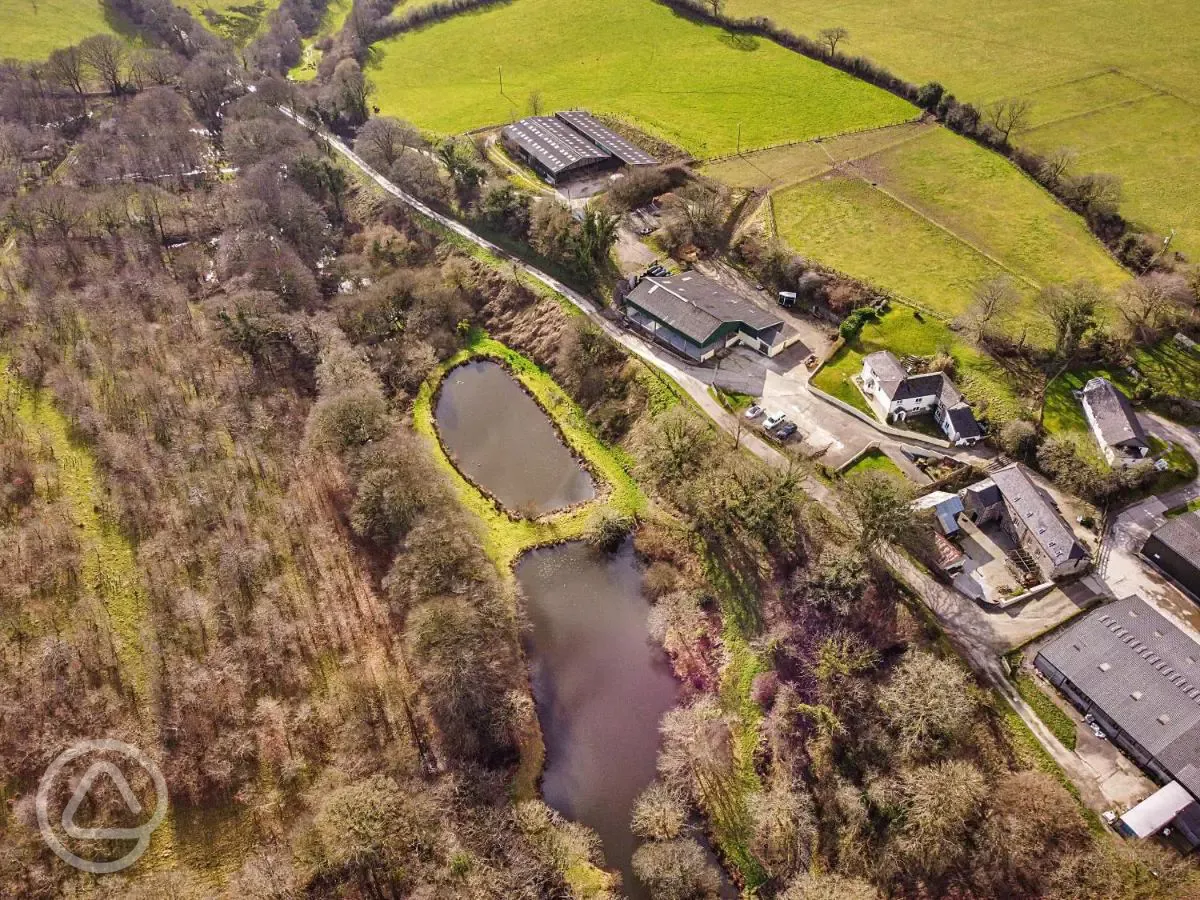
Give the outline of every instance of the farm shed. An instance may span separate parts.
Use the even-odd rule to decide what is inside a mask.
[[[1159,568],[1195,597],[1200,599],[1200,510],[1195,510],[1171,519],[1154,531],[1144,544],[1141,554]]]
[[[1038,653],[1033,665],[1081,711],[1092,715],[1112,741],[1161,783],[1179,782],[1193,798],[1200,796],[1200,645],[1139,597],[1133,596],[1107,604],[1082,617]]]
[[[501,140],[505,147],[554,185],[565,178],[584,175],[628,165],[635,166],[656,164],[657,159],[604,126],[587,112],[569,111],[550,116],[535,116],[520,120],[502,129]]]
[[[644,276],[624,298],[626,319],[639,330],[697,363],[707,361],[723,348],[741,344],[768,356],[774,356],[799,339],[799,334],[781,319],[733,293],[715,281],[694,273],[665,277]]]

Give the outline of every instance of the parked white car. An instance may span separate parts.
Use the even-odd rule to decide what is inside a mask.
[[[775,412],[768,415],[767,417],[763,422],[763,427],[768,430],[773,429],[786,420],[786,414],[781,412]]]
[[[746,419],[754,419],[761,415],[764,411],[763,407],[756,404],[754,404],[747,408],[744,414]]]

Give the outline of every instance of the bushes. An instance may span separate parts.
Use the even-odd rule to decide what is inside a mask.
[[[850,341],[857,337],[867,322],[878,321],[878,314],[873,307],[859,307],[851,312],[843,321],[839,328],[839,332],[843,339]]]
[[[636,524],[634,519],[606,506],[598,506],[589,516],[584,539],[592,546],[603,551],[615,551]]]
[[[676,165],[654,167],[642,167],[630,169],[624,176],[616,181],[606,195],[606,201],[614,212],[624,212],[644,206],[657,196],[681,186],[687,178],[687,171],[684,167]]]

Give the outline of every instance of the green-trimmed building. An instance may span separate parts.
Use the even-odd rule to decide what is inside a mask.
[[[646,276],[640,279],[623,300],[626,318],[639,331],[695,362],[706,362],[721,349],[741,344],[772,358],[799,339],[799,334],[778,316],[740,297],[717,282],[698,274],[690,272],[667,277]]]

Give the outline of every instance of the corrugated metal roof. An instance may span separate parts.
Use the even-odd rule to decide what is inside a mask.
[[[595,144],[628,165],[653,165],[657,163],[657,159],[639,147],[604,126],[588,112],[579,110],[557,112],[557,117],[588,138]]]
[[[529,117],[503,128],[503,135],[520,146],[550,172],[556,175],[578,165],[602,161],[611,157],[609,152],[597,146],[566,123],[555,117]]]
[[[715,281],[694,273],[665,277],[646,277],[627,295],[626,300],[663,322],[676,331],[703,347],[724,322],[740,322],[757,332],[784,327],[781,319],[742,299]]]
[[[1200,796],[1200,676],[1200,645],[1140,598],[1133,596],[1110,603],[1079,619],[1038,654],[1066,676],[1084,694],[1196,796]]]

